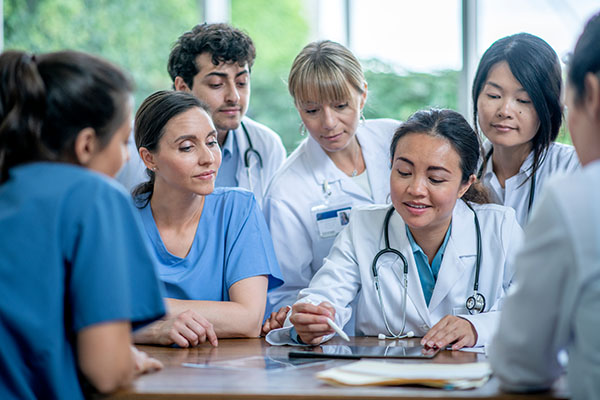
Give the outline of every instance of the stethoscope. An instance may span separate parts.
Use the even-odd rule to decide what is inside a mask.
[[[532,172],[531,178],[529,194],[528,199],[528,214],[529,214],[534,201],[535,193],[536,174]],[[493,150],[493,148],[491,148],[488,152],[485,157],[485,162],[483,163],[482,164],[478,173],[478,179],[482,179],[481,178],[483,174],[483,170],[484,164],[486,164],[489,160],[492,154]]]
[[[253,155],[257,159],[259,167],[262,169],[263,167],[263,162],[262,158],[260,154],[254,147],[249,134],[243,122],[241,122],[241,126],[246,138],[248,143],[248,147],[244,153],[244,163],[247,173],[250,188],[249,186],[250,191],[253,191],[253,184],[251,175],[250,164],[250,159]]]
[[[389,241],[389,222],[395,210],[393,206],[387,212],[384,221],[384,234],[385,248],[379,251],[375,256],[372,262],[372,273],[380,307],[386,328],[390,336],[380,334],[378,338],[382,339],[389,338],[400,339],[415,336],[412,331],[404,334],[406,323],[406,313],[408,285],[408,263],[406,257],[399,251],[391,247]],[[403,306],[403,317],[402,328],[399,333],[394,333],[389,326],[381,293],[379,282],[377,263],[380,257],[385,254],[393,254],[402,260],[403,266],[403,283],[404,287]],[[477,245],[475,280],[473,290],[473,294],[467,298],[465,305],[470,314],[477,314],[484,311],[486,303],[485,298],[482,294],[478,292],[480,267],[481,261],[481,234],[480,227],[477,215],[475,211],[469,203],[465,201],[465,203],[473,212],[476,231]]]

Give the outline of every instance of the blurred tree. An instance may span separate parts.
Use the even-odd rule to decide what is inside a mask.
[[[129,0],[4,0],[4,8],[5,48],[19,49],[35,52],[45,52],[66,49],[80,50],[96,54],[108,59],[125,69],[132,75],[136,83],[135,99],[137,105],[148,95],[157,90],[168,88],[172,85],[166,69],[167,58],[172,44],[180,34],[189,29],[200,20],[197,0],[159,1]]]
[[[275,130],[281,137],[288,152],[294,149],[302,138],[299,134],[299,126],[300,120],[287,89],[287,77],[294,58],[308,42],[310,27],[305,16],[304,3],[300,0],[282,0],[278,1],[264,0],[232,0],[232,24],[246,32],[254,41],[257,52],[257,57],[252,72],[252,94],[248,115]]]

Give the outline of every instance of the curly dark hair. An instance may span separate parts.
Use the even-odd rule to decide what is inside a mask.
[[[196,26],[191,30],[181,35],[173,46],[168,63],[168,72],[174,83],[176,76],[181,77],[191,90],[194,77],[199,71],[195,61],[198,55],[205,52],[212,54],[212,61],[214,65],[224,62],[236,62],[242,67],[246,62],[251,70],[257,52],[250,37],[242,31],[224,23],[212,24],[204,23]]]

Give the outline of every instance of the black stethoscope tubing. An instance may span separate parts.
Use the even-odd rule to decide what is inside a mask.
[[[241,122],[241,126],[248,142],[248,147],[244,153],[244,160],[245,168],[250,169],[250,158],[253,154],[258,160],[259,166],[262,170],[263,166],[263,162],[262,158],[260,154],[254,147],[249,134],[243,122]]]
[[[397,337],[403,334],[406,321],[406,295],[404,301],[404,316],[403,327],[399,334],[394,334],[391,330],[387,321],[380,290],[377,265],[378,260],[382,255],[390,253],[399,257],[402,261],[403,265],[404,287],[405,296],[407,291],[408,263],[406,257],[399,251],[391,247],[389,241],[389,222],[395,210],[393,206],[387,212],[384,221],[384,236],[385,248],[379,251],[374,258],[371,266],[374,282],[385,324],[388,331],[393,337]],[[480,224],[476,212],[466,200],[465,203],[474,214],[474,222],[476,230],[477,246],[475,280],[473,288],[473,294],[467,298],[465,305],[470,314],[475,314],[483,312],[485,308],[485,297],[478,291],[481,260],[482,244]]]
[[[534,201],[535,193],[536,174],[532,172],[531,178],[529,194],[528,199],[528,213],[530,212]],[[492,147],[485,156],[485,160],[482,164],[478,173],[478,179],[481,179],[483,174],[483,170],[484,164],[486,164],[491,156],[493,151]]]

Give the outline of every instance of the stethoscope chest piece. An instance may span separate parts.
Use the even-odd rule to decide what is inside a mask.
[[[468,297],[465,304],[467,309],[470,314],[478,314],[484,311],[486,303],[485,298],[481,293],[475,292],[473,295]]]

